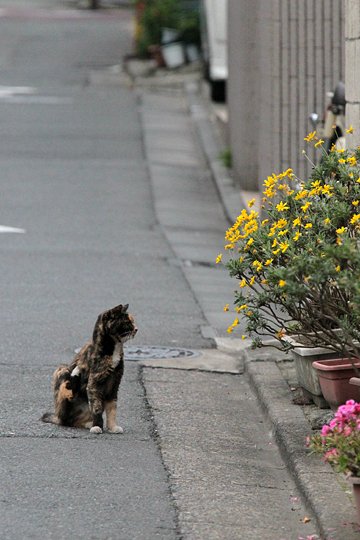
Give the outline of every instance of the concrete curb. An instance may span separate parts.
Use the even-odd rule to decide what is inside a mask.
[[[359,538],[359,528],[355,525],[356,515],[351,498],[341,486],[331,467],[323,462],[318,456],[310,455],[306,450],[305,444],[306,436],[311,433],[311,428],[300,407],[292,403],[292,397],[290,389],[280,373],[279,369],[268,352],[257,353],[256,351],[244,350],[242,354],[245,366],[245,372],[263,410],[273,427],[273,433],[287,467],[292,475],[305,502],[316,518],[318,527],[323,539],[354,540]],[[351,494],[351,488],[349,484],[348,489]]]

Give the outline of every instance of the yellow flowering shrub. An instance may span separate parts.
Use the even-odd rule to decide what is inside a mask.
[[[360,340],[360,214],[357,207],[360,199],[360,149],[339,151],[334,148],[327,154],[323,151],[322,159],[313,169],[311,176],[307,181],[300,181],[291,169],[269,176],[264,182],[262,216],[249,205],[249,209],[243,209],[233,225],[226,231],[225,238],[226,255],[223,260],[231,275],[239,280],[234,302],[236,317],[229,329],[230,333],[237,329],[239,318],[245,318],[247,334],[253,339],[253,346],[262,346],[264,337],[278,338],[280,347],[289,348],[283,340],[284,335],[294,333],[306,336],[311,346],[325,346],[344,354],[360,356],[358,344]],[[309,144],[322,148],[315,131],[304,138]],[[340,328],[343,332],[334,332],[334,328]]]

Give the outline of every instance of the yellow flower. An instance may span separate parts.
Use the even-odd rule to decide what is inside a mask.
[[[357,207],[358,206],[360,201],[358,200],[354,200],[352,203],[353,206]]]
[[[244,288],[247,284],[246,279],[244,278],[240,281],[239,286],[240,288]]]
[[[278,250],[274,250],[271,252],[275,255],[276,255],[280,252],[280,248],[276,249]]]
[[[311,142],[316,136],[316,131],[312,131],[314,132],[310,132],[304,139],[304,141],[309,142]]]
[[[286,227],[287,223],[288,223],[286,219],[282,218],[280,218],[273,226],[277,228],[282,228]]]
[[[337,271],[335,272],[340,272],[341,268],[340,265],[337,265],[335,269]]]
[[[293,237],[294,241],[298,241],[301,236],[301,234],[298,230]]]
[[[263,183],[264,186],[267,187],[271,187],[275,185],[277,181],[277,179],[276,175],[272,175],[274,176],[268,176],[266,180]]]
[[[360,219],[360,214],[354,214],[350,221],[351,224],[356,224]]]
[[[351,134],[353,133],[354,129],[352,125],[351,124],[347,130],[346,128],[346,133]]]
[[[301,207],[302,211],[305,213],[310,206],[311,204],[312,203],[308,201],[302,206]]]
[[[216,260],[216,264],[220,263],[222,259],[222,255],[221,253],[217,256]]]
[[[345,233],[347,229],[343,226],[343,227],[336,229],[336,233],[340,235]]]
[[[246,335],[242,335],[241,338],[243,340],[247,339],[246,338]]]
[[[305,229],[309,229],[313,227],[312,223],[308,223],[305,225]]]
[[[239,319],[237,318],[235,318],[232,324],[234,327],[238,325],[239,323]]]
[[[255,281],[255,276],[254,276],[249,280],[249,284],[250,286],[254,285]]]
[[[227,329],[227,333],[232,333],[234,329],[233,326],[230,325]]]
[[[244,304],[238,307],[239,311],[246,309],[247,309],[248,305],[247,307],[247,304]]]
[[[315,143],[315,148],[317,148],[323,145],[324,141],[325,140],[319,139],[321,140],[317,140],[319,141]]]
[[[295,197],[295,200],[300,200],[308,196],[308,191],[307,189],[303,189],[297,193]]]
[[[276,210],[279,212],[289,210],[289,206],[285,203],[282,201],[276,205]]]
[[[273,259],[267,259],[265,263],[265,266],[269,266],[273,261]]]
[[[324,224],[330,224],[331,222],[330,218],[325,218],[324,220]]]
[[[301,226],[301,220],[298,216],[297,218],[293,220],[293,228],[297,226]]]
[[[280,248],[282,253],[285,253],[287,250],[289,246],[289,244],[285,242],[281,242],[279,245],[279,249]]]
[[[351,166],[355,166],[357,162],[355,157],[353,156],[352,156],[348,158],[347,161],[350,165]]]
[[[263,279],[261,282],[261,284],[265,285],[269,282],[268,281],[267,279]]]
[[[234,249],[235,245],[236,244],[228,244],[224,246],[225,251],[226,250],[230,250]]]
[[[254,240],[253,238],[250,238],[247,243],[247,246],[251,246],[253,244]]]
[[[277,239],[275,238],[273,241],[271,248],[272,247],[276,247],[278,243]]]
[[[286,281],[284,280],[279,280],[278,285],[280,286],[278,287],[284,288],[282,287],[286,286]]]
[[[337,237],[336,242],[337,245],[342,245],[343,243],[340,237]]]
[[[322,188],[322,194],[332,196],[332,193],[331,193],[334,188],[331,186],[327,184],[325,184]]]
[[[288,229],[286,229],[284,230],[279,232],[278,235],[280,236],[284,236],[288,233]]]
[[[252,199],[247,202],[248,207],[251,208],[255,203],[255,198]]]
[[[339,164],[345,164],[346,162],[346,160],[342,158],[341,157],[338,161]]]
[[[262,270],[263,264],[259,261],[255,261],[252,263],[254,267],[255,267],[258,272],[260,272]]]
[[[261,223],[262,226],[265,226],[269,221],[269,219],[264,219]]]
[[[273,198],[276,194],[276,193],[272,187],[270,187],[263,191],[263,193],[264,195],[269,198]]]
[[[226,304],[223,309],[224,312],[228,312],[229,310],[229,304]]]

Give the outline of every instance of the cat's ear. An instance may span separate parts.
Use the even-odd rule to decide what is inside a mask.
[[[115,316],[118,314],[122,313],[126,313],[128,309],[129,305],[130,304],[126,304],[124,305],[121,304],[109,310],[109,313],[111,313],[111,315]]]

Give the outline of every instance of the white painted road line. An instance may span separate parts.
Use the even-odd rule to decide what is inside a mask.
[[[21,234],[26,233],[26,231],[25,229],[12,227],[0,225],[0,233],[16,233]]]

